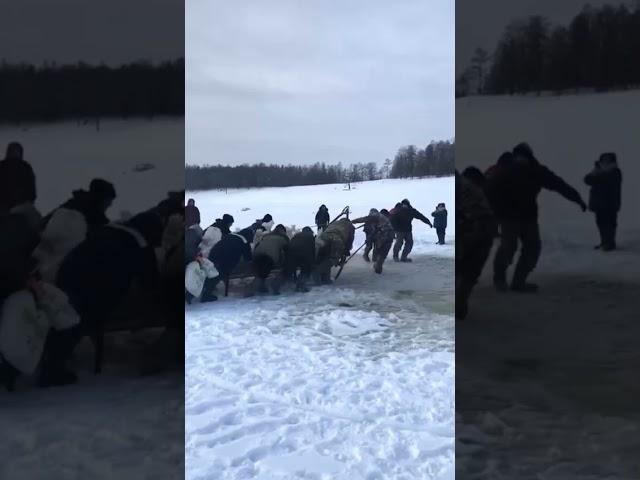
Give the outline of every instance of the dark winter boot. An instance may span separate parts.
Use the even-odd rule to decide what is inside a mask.
[[[363,257],[365,261],[365,262],[369,263],[371,260],[369,256],[369,252],[365,251],[364,255],[363,256]]]
[[[393,259],[395,262],[399,262],[400,260],[398,256],[396,254],[395,256],[394,254]]]
[[[201,299],[201,303],[205,303],[217,301],[218,299],[216,295],[211,290],[209,291],[205,291],[202,295]]]
[[[522,281],[523,282],[516,282],[512,283],[511,290],[515,292],[522,293],[537,293],[539,289],[538,285]]]
[[[15,384],[16,380],[19,375],[19,371],[12,366],[1,358],[0,359],[0,385],[4,385],[8,392],[13,392],[15,389]]]
[[[190,305],[195,297],[189,292],[185,290],[185,302]]]
[[[405,256],[403,256],[400,260],[401,262],[406,263],[411,263],[412,261],[413,260]]]
[[[77,383],[77,375],[71,371],[66,369],[58,369],[54,370],[44,370],[37,385],[42,388],[47,388],[57,386],[65,386]]]

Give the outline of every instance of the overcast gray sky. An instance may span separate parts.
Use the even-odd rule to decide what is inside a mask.
[[[184,0],[3,0],[0,4],[0,58],[10,62],[21,61],[39,64],[45,61],[54,61],[58,63],[74,63],[80,60],[90,63],[103,63],[115,65],[142,59],[157,61],[179,58],[184,55]]]
[[[622,4],[630,4],[630,1],[622,0],[494,0],[456,0],[456,69],[460,72],[467,67],[475,49],[479,46],[492,53],[505,28],[511,21],[533,15],[541,15],[546,17],[554,24],[567,25],[575,15],[579,13],[586,4],[590,4],[595,7],[607,4],[617,5]]]
[[[431,139],[451,139],[454,135],[454,0],[405,0],[398,2],[383,0],[275,0],[265,1],[187,0],[186,4],[186,160],[188,164],[292,163],[382,161],[407,144],[426,145]]]

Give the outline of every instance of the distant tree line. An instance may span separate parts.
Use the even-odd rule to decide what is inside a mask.
[[[184,116],[184,58],[155,65],[143,61],[114,67],[81,63],[73,65],[45,64],[41,66],[26,64],[10,64],[3,61],[0,65],[0,123],[40,122],[107,117],[127,118],[131,117]]]
[[[355,163],[345,167],[341,164],[329,165],[322,163],[316,163],[312,165],[286,165],[264,164],[229,166],[224,165],[186,166],[185,179],[187,190],[204,190],[217,189],[301,186],[309,185],[351,183],[389,178],[400,178],[454,175],[454,144],[450,142],[433,142],[422,151],[413,146],[404,147],[399,150],[393,161],[387,158],[381,167],[376,162],[362,163]]]
[[[458,79],[456,86],[456,96],[475,93],[498,94],[517,94],[547,91],[559,93],[572,90],[591,89],[598,91],[633,88],[640,86],[640,1],[634,7],[605,5],[600,7],[587,6],[566,26],[552,26],[545,17],[535,16],[513,22],[507,26],[497,46],[492,58],[478,48],[470,66]]]
[[[413,145],[401,148],[396,155],[390,170],[389,178],[409,178],[431,176],[446,176],[453,175],[455,170],[455,143],[447,141],[441,141],[437,142],[431,142],[425,149],[419,149]]]

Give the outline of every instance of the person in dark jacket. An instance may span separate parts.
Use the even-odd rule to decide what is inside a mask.
[[[327,208],[324,204],[319,207],[318,213],[317,211],[315,218],[315,223],[317,227],[319,233],[325,230],[330,221],[330,215]]]
[[[23,288],[26,283],[30,273],[32,261],[31,257],[39,241],[39,237],[29,225],[28,221],[18,214],[0,214],[0,305],[7,296]]]
[[[456,305],[455,312],[456,320],[464,320],[468,313],[468,304],[472,291],[480,276],[491,251],[497,228],[497,223],[484,193],[477,185],[456,171],[455,179],[456,187],[456,212],[455,219],[458,236],[455,247],[455,301]]]
[[[436,207],[435,211],[431,214],[434,219],[433,225],[436,230],[438,238],[438,245],[445,245],[445,236],[447,225],[447,219],[448,213],[446,207],[444,203],[439,203]]]
[[[161,217],[152,210],[136,215],[124,224],[111,224],[100,228],[71,251],[63,261],[57,274],[56,284],[68,297],[70,303],[81,318],[81,325],[76,329],[71,329],[60,332],[52,332],[53,337],[47,340],[45,351],[47,368],[42,370],[41,385],[70,383],[75,375],[66,369],[66,360],[77,343],[83,335],[90,335],[103,325],[106,319],[123,300],[130,290],[134,281],[150,287],[155,284],[158,274],[158,265],[154,249],[161,244],[163,226]]]
[[[595,168],[584,179],[585,183],[591,187],[589,198],[589,209],[595,214],[597,226],[600,234],[601,242],[594,248],[609,251],[616,249],[617,216],[621,206],[621,193],[622,175],[617,163],[616,153],[603,153],[595,164]]]
[[[370,236],[367,240],[371,242],[373,250],[374,271],[378,274],[382,274],[383,265],[392,246],[395,234],[394,230],[389,219],[389,213],[385,210],[378,212],[377,209],[371,209],[368,216],[359,218],[352,220],[353,224],[362,223],[370,226]]]
[[[522,242],[522,250],[512,279],[511,290],[519,292],[535,292],[538,288],[536,284],[527,283],[527,278],[536,266],[541,250],[541,242],[538,223],[538,215],[537,196],[543,188],[558,193],[567,199],[579,205],[582,210],[586,211],[587,206],[576,189],[572,187],[536,159],[530,146],[522,142],[513,149],[513,161],[505,163],[494,170],[487,183],[487,194],[493,210],[500,224],[501,232],[501,242],[494,259],[494,284],[499,291],[507,290],[506,272],[513,259],[518,248],[518,243]]]
[[[201,302],[209,302],[218,300],[214,293],[217,283],[230,275],[243,258],[247,262],[252,262],[252,253],[251,244],[254,238],[254,232],[252,228],[246,228],[236,233],[232,233],[223,236],[221,240],[216,243],[211,250],[208,258],[212,262],[219,273],[219,277],[205,279]]]
[[[188,228],[194,225],[199,225],[201,221],[199,208],[195,204],[195,199],[189,199],[186,207],[185,208],[185,227]]]
[[[260,293],[267,293],[266,280],[274,268],[283,266],[289,243],[289,239],[287,235],[286,228],[280,224],[275,227],[274,231],[263,236],[254,248],[252,266],[255,276],[254,290]],[[279,293],[279,290],[275,284],[274,293]],[[280,282],[274,282],[276,285]]]
[[[105,180],[97,178],[90,181],[89,190],[80,189],[72,191],[72,198],[68,200],[55,210],[43,218],[42,226],[45,231],[51,219],[56,212],[61,209],[73,210],[81,213],[86,222],[88,234],[95,229],[109,223],[106,213],[116,198],[116,191],[114,185]]]
[[[34,204],[36,199],[36,177],[30,164],[23,159],[23,148],[21,144],[17,142],[11,142],[7,147],[5,159],[0,162],[0,212],[4,211],[6,213],[10,211],[15,207],[27,203]]]
[[[486,178],[480,169],[474,166],[471,166],[466,168],[462,171],[461,175],[470,181],[475,185],[482,190],[484,190],[486,186]]]
[[[411,206],[409,200],[405,199],[391,211],[391,222],[396,234],[396,242],[393,248],[393,257],[395,261],[408,262],[413,261],[408,258],[413,246],[412,220],[417,219],[433,228],[432,224],[428,218]],[[399,257],[401,249],[403,254]]]
[[[216,219],[214,223],[207,228],[203,233],[200,245],[198,247],[200,252],[204,257],[208,258],[210,252],[213,247],[222,237],[231,233],[231,227],[234,222],[234,218],[228,214],[224,214],[222,218]]]
[[[202,242],[203,232],[195,225],[193,225],[185,230],[184,244],[185,256],[185,267],[190,263],[195,260],[199,253],[200,252],[199,247],[201,240]]]
[[[274,292],[277,292],[284,283],[296,277],[296,291],[301,292],[308,292],[309,290],[306,285],[310,277],[315,259],[315,237],[310,227],[304,227],[301,232],[294,235],[291,239],[286,253],[282,275],[279,277],[279,281],[274,288]]]

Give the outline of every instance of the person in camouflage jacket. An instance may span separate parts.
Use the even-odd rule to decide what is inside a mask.
[[[349,219],[343,218],[328,225],[324,231],[316,238],[316,276],[319,283],[326,284],[330,283],[330,271],[332,266],[337,266],[349,256],[353,243],[355,235],[355,228]]]
[[[456,285],[456,319],[462,320],[466,317],[468,310],[468,301],[473,288],[481,274],[492,247],[497,228],[495,217],[483,192],[467,179],[456,172],[456,230],[457,234],[455,263]]]
[[[382,274],[382,268],[395,237],[395,231],[389,219],[389,214],[385,209],[383,214],[376,209],[371,209],[368,216],[358,218],[351,221],[355,224],[364,223],[365,227],[369,226],[367,234],[367,247],[369,250],[373,249],[374,272]],[[368,251],[365,250],[365,260],[369,261],[368,258]]]

